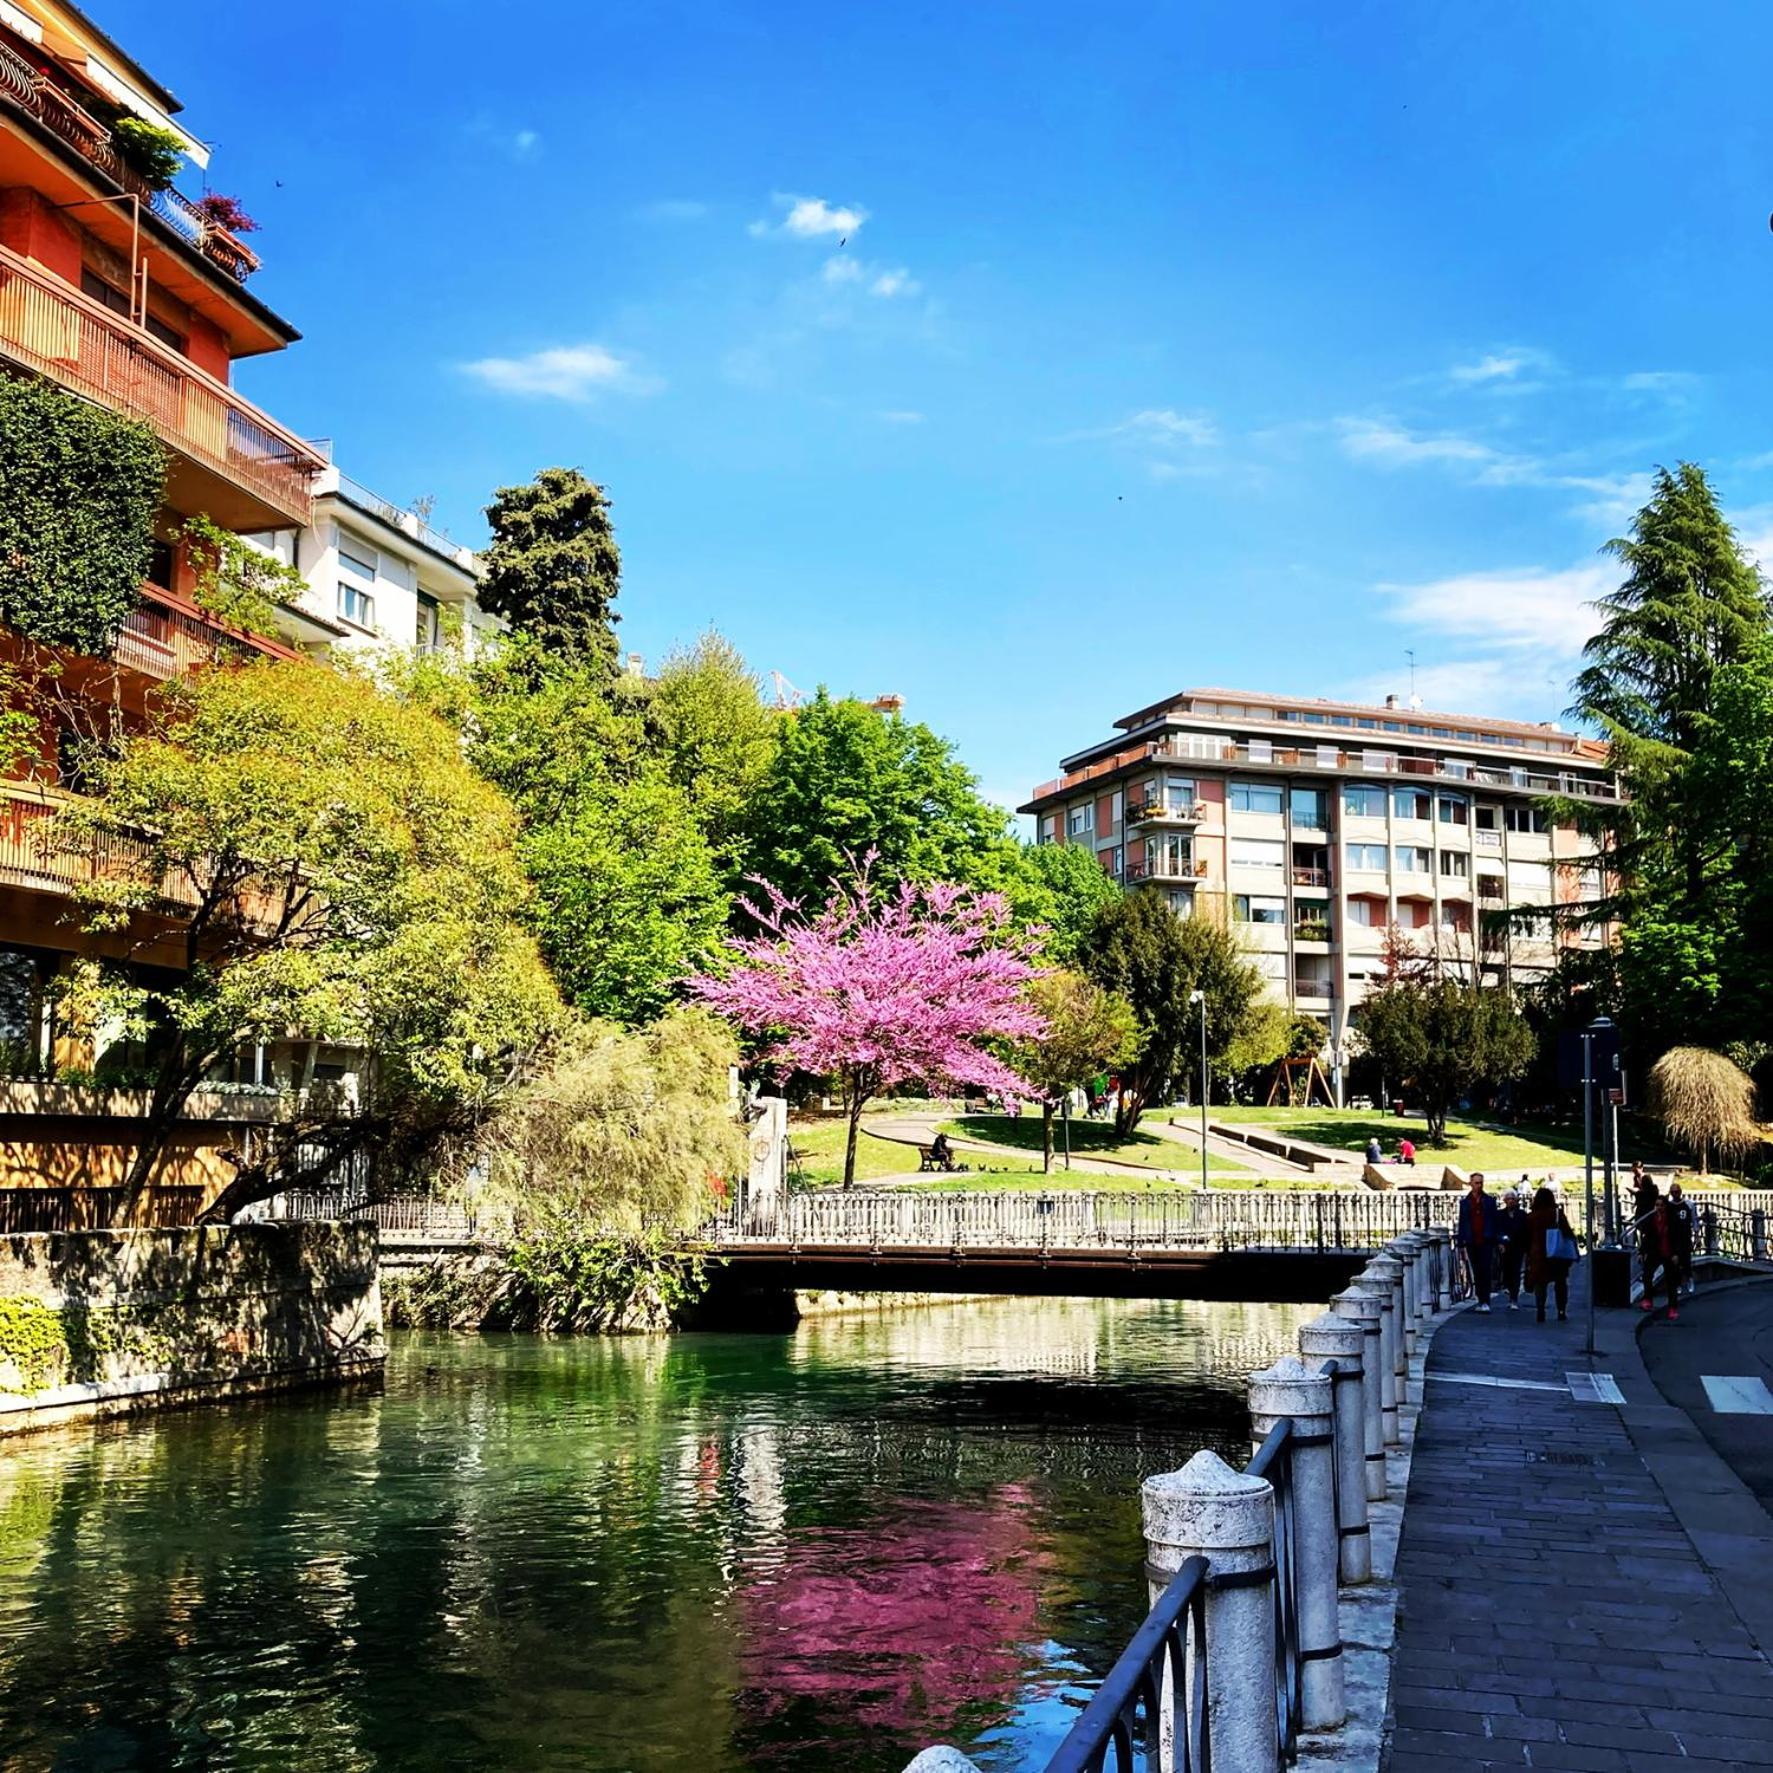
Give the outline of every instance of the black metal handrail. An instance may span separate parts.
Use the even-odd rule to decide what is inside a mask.
[[[1296,1757],[1302,1707],[1302,1679],[1297,1594],[1297,1520],[1293,1474],[1292,1423],[1284,1418],[1272,1428],[1245,1469],[1247,1475],[1267,1479],[1274,1491],[1274,1585],[1276,1728],[1283,1759],[1290,1764]]]
[[[1210,1746],[1207,1729],[1207,1672],[1205,1602],[1209,1578],[1207,1560],[1197,1555],[1182,1564],[1049,1763],[1047,1773],[1105,1773],[1111,1751],[1117,1773],[1135,1773],[1138,1740],[1143,1737],[1145,1763],[1169,1773],[1211,1773]]]

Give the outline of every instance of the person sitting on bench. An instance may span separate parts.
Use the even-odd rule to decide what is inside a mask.
[[[928,1149],[928,1168],[954,1173],[961,1167],[956,1164],[946,1135],[938,1132]]]

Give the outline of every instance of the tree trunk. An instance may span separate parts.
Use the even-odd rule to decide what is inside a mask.
[[[866,1099],[859,1087],[853,1090],[849,1111],[846,1151],[842,1185],[846,1191],[853,1186],[857,1148],[860,1115]]]
[[[1053,1149],[1052,1127],[1054,1112],[1054,1104],[1048,1099],[1042,1102],[1043,1128],[1043,1173],[1050,1173],[1052,1163]]]

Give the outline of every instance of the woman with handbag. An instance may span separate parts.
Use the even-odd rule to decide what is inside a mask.
[[[1548,1289],[1554,1293],[1559,1321],[1567,1319],[1569,1270],[1579,1254],[1574,1233],[1550,1186],[1541,1186],[1534,1195],[1528,1223],[1527,1279],[1537,1303],[1537,1321],[1545,1322]]]
[[[1670,1321],[1678,1321],[1678,1295],[1682,1274],[1682,1267],[1677,1244],[1678,1235],[1673,1209],[1668,1198],[1660,1196],[1649,1217],[1638,1229],[1643,1258],[1643,1291],[1639,1305],[1645,1313],[1655,1310],[1654,1283],[1659,1269],[1667,1301],[1667,1316]]]

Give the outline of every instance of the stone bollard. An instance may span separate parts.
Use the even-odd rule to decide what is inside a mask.
[[[1365,1339],[1363,1326],[1333,1312],[1300,1327],[1299,1340],[1301,1355],[1315,1365],[1326,1360],[1334,1362],[1333,1394],[1336,1465],[1336,1509],[1340,1555],[1340,1580],[1357,1585],[1371,1579],[1371,1552],[1367,1499],[1363,1363]]]
[[[1361,1393],[1363,1426],[1365,1493],[1369,1501],[1383,1500],[1386,1494],[1386,1475],[1381,1372],[1383,1302],[1376,1292],[1353,1285],[1331,1301],[1335,1313],[1360,1327],[1363,1336]]]
[[[1438,1293],[1437,1309],[1444,1314],[1453,1306],[1454,1264],[1451,1229],[1443,1226],[1434,1228],[1430,1234],[1434,1240],[1436,1255],[1436,1277]]]
[[[904,1769],[904,1773],[979,1773],[976,1763],[958,1750],[945,1745],[939,1745],[921,1751]]]
[[[1437,1274],[1438,1242],[1431,1230],[1419,1228],[1408,1234],[1419,1253],[1418,1294],[1417,1316],[1419,1329],[1433,1319],[1438,1309],[1439,1293]]]
[[[1155,1592],[1190,1557],[1203,1556],[1209,1564],[1209,1587],[1205,1598],[1208,1713],[1204,1734],[1210,1745],[1210,1765],[1243,1773],[1279,1773],[1280,1753],[1276,1714],[1274,1491],[1268,1481],[1235,1471],[1211,1450],[1197,1453],[1182,1470],[1146,1479],[1141,1492],[1144,1532]]]
[[[1403,1270],[1403,1314],[1401,1320],[1401,1339],[1406,1364],[1416,1351],[1421,1312],[1422,1251],[1415,1242],[1413,1233],[1406,1233],[1391,1241],[1386,1247],[1386,1253],[1399,1262]]]
[[[1399,1442],[1398,1410],[1405,1400],[1405,1364],[1402,1349],[1402,1265],[1393,1258],[1381,1256],[1370,1261],[1358,1284],[1367,1284],[1381,1288],[1390,1306],[1382,1320],[1382,1359],[1385,1412],[1385,1439],[1388,1446]]]
[[[1293,1538],[1291,1546],[1297,1590],[1302,1726],[1308,1730],[1335,1729],[1346,1716],[1338,1600],[1339,1544],[1334,1463],[1333,1381],[1316,1363],[1288,1354],[1268,1369],[1250,1376],[1249,1395],[1255,1449],[1281,1421],[1289,1422]]]
[[[1751,1209],[1750,1219],[1752,1259],[1757,1262],[1766,1262],[1768,1258],[1768,1242],[1765,1210],[1760,1208]]]

